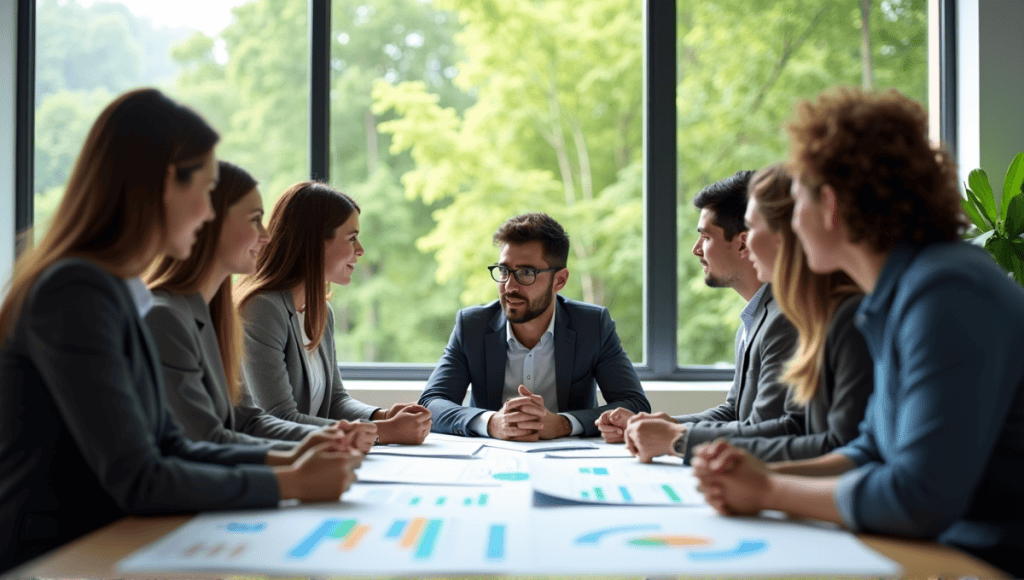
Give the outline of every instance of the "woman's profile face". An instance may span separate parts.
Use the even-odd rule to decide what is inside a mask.
[[[793,216],[791,222],[792,228],[799,239],[807,259],[809,268],[813,271],[820,274],[832,272],[840,269],[840,264],[835,263],[833,247],[833,237],[827,230],[825,226],[825,213],[822,203],[813,199],[810,188],[798,179],[794,179],[791,190],[791,194],[794,200]]]
[[[259,190],[255,187],[244,196],[227,208],[221,227],[221,233],[216,252],[216,261],[227,271],[233,274],[249,274],[255,271],[257,258],[262,250],[270,240],[270,236],[263,224],[264,210]]]
[[[175,174],[177,168],[173,164],[168,166],[168,173],[165,180],[164,200],[166,212],[166,228],[167,238],[164,253],[173,258],[181,260],[186,259],[190,254],[198,232],[203,224],[215,217],[210,198],[210,194],[216,185],[218,177],[218,166],[212,151],[200,168],[193,172],[189,179],[183,183],[179,182]]]
[[[745,217],[745,221],[748,229],[747,236],[748,257],[753,264],[758,276],[758,280],[763,283],[771,282],[781,237],[770,231],[760,211],[755,197],[751,196],[748,202]]]
[[[335,229],[333,238],[325,241],[325,262],[324,269],[326,281],[337,284],[346,285],[350,283],[355,264],[360,256],[364,254],[363,248],[358,239],[359,227],[359,213],[353,211],[350,217],[342,225]]]

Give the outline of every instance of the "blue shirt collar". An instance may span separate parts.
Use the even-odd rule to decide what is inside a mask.
[[[876,283],[873,291],[865,296],[861,305],[857,311],[861,314],[867,314],[879,312],[890,304],[899,281],[921,248],[900,241],[891,249]]]
[[[749,333],[754,321],[754,315],[761,302],[766,290],[770,285],[764,282],[739,315],[747,334]]]
[[[141,278],[131,278],[126,281],[134,303],[139,313],[140,317],[144,317],[152,307],[154,301],[152,292],[148,288]]]

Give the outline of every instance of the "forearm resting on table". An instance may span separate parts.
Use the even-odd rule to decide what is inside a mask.
[[[825,455],[810,459],[774,462],[767,465],[768,471],[777,474],[824,477],[829,476],[837,476],[856,467],[853,461],[845,455],[837,453],[830,453]]]
[[[797,518],[810,518],[840,524],[844,522],[834,499],[834,493],[838,477],[812,477],[774,473],[769,475],[769,489],[764,499],[763,509],[780,511]]]

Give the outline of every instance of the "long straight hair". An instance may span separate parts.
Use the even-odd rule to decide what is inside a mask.
[[[259,256],[255,273],[241,278],[237,291],[236,301],[240,309],[255,295],[262,292],[290,290],[303,283],[306,303],[304,329],[311,342],[304,347],[311,351],[318,347],[326,325],[328,285],[325,279],[325,241],[332,239],[336,229],[342,225],[355,213],[360,212],[360,208],[352,198],[320,182],[304,181],[292,186],[282,194],[274,206],[267,227],[271,240]]]
[[[16,324],[29,291],[40,274],[54,262],[72,256],[90,259],[113,274],[123,277],[139,276],[164,245],[168,235],[164,196],[169,167],[174,167],[174,179],[183,184],[190,181],[194,172],[203,166],[219,138],[216,132],[194,111],[170,99],[155,89],[139,89],[121,95],[103,110],[91,128],[72,172],[64,194],[48,229],[37,246],[25,252],[17,262],[8,295],[0,309],[0,337],[6,339]]]
[[[145,276],[149,289],[180,293],[189,293],[199,291],[201,285],[210,274],[215,264],[225,218],[230,208],[256,187],[257,181],[245,170],[231,163],[219,160],[219,177],[217,185],[211,195],[211,202],[215,212],[214,220],[206,223],[198,234],[191,255],[183,261],[166,256],[157,262]],[[239,316],[233,302],[232,278],[229,274],[221,284],[208,305],[219,347],[229,398],[235,405],[240,401],[241,393],[239,370],[243,358],[242,339],[242,328]]]
[[[749,188],[770,231],[779,235],[780,245],[773,273],[773,291],[783,313],[799,332],[799,345],[781,380],[793,385],[798,402],[805,404],[815,397],[822,381],[826,341],[829,325],[838,307],[851,296],[861,292],[848,275],[840,271],[827,274],[817,274],[810,269],[803,248],[791,226],[794,203],[791,194],[792,179],[782,163],[763,168],[753,176]]]

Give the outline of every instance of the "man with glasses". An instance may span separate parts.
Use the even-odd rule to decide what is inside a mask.
[[[650,406],[632,364],[622,347],[609,314],[604,307],[569,300],[557,294],[568,281],[569,238],[561,226],[548,215],[535,213],[516,216],[505,222],[492,237],[500,251],[499,262],[488,268],[498,287],[499,299],[487,305],[468,308],[459,312],[448,345],[418,401],[432,412],[434,432],[471,436],[482,436],[517,441],[534,441],[572,435],[598,436],[595,420],[606,410],[621,407],[637,412],[649,412]],[[598,386],[607,405],[598,406],[596,392]],[[471,384],[470,406],[461,405]]]

